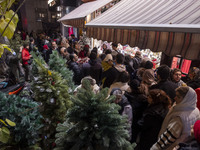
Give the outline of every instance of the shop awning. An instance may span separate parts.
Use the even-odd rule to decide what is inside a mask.
[[[97,1],[93,1],[91,2],[85,3],[81,5],[77,8],[68,14],[65,15],[65,16],[58,20],[59,22],[60,20],[63,24],[67,25],[70,25],[75,27],[79,27],[83,28],[85,24],[85,17],[86,17],[100,8],[113,1],[111,0],[95,0]]]
[[[195,60],[200,59],[200,0],[123,0],[108,10],[103,14],[90,22],[86,24],[88,36],[106,41],[113,41],[132,46],[137,46],[142,49],[148,48],[155,52],[160,51],[170,56],[180,55],[185,58]]]

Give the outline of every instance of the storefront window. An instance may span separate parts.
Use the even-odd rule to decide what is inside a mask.
[[[184,76],[184,74],[188,74],[191,64],[192,61],[190,60],[184,59],[180,56],[175,56],[177,57],[173,57],[172,66],[171,64],[171,69],[178,68],[180,68],[183,74]]]

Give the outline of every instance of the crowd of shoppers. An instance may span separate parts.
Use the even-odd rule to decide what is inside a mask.
[[[200,71],[198,67],[191,68],[187,77],[182,78],[182,73],[180,69],[175,69],[171,70],[168,66],[162,65],[154,70],[152,62],[143,58],[141,51],[137,51],[134,58],[132,58],[128,55],[125,56],[119,52],[117,43],[112,43],[112,49],[108,49],[106,44],[103,45],[103,49],[101,53],[94,47],[90,52],[89,45],[80,46],[80,41],[73,35],[69,39],[59,36],[55,37],[51,37],[41,34],[37,38],[32,36],[29,44],[25,44],[22,53],[22,60],[25,73],[26,82],[30,80],[29,73],[30,75],[29,62],[31,58],[30,52],[33,51],[36,46],[46,62],[48,64],[50,56],[53,51],[58,51],[61,56],[67,61],[66,65],[73,73],[73,81],[78,86],[73,93],[76,94],[78,88],[84,88],[81,83],[85,80],[89,80],[93,91],[97,93],[103,88],[109,88],[108,95],[115,95],[116,98],[114,102],[122,107],[119,111],[119,114],[128,116],[128,129],[130,137],[129,141],[138,143],[136,149],[141,150],[157,150],[166,149],[170,150],[177,149],[184,149],[191,141],[195,142],[190,133],[191,127],[194,124],[193,130],[194,128],[197,148],[199,146],[200,136],[200,127],[199,123],[200,117],[199,109],[197,107],[197,98],[198,88],[200,88]]]

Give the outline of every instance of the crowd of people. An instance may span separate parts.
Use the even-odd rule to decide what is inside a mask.
[[[77,89],[82,87],[81,84],[83,80],[89,80],[92,88],[95,93],[97,93],[103,88],[109,88],[109,95],[116,95],[115,103],[121,106],[119,113],[122,115],[127,115],[129,127],[128,129],[130,137],[129,141],[138,143],[136,149],[143,150],[153,150],[166,149],[170,150],[175,149],[183,149],[188,148],[195,149],[199,149],[200,135],[200,127],[199,123],[200,117],[199,108],[199,100],[197,103],[197,95],[199,95],[200,81],[200,69],[196,67],[191,68],[187,76],[184,77],[180,69],[175,69],[171,70],[168,66],[162,65],[154,70],[153,67],[153,63],[149,60],[142,57],[141,51],[137,51],[134,58],[132,58],[128,55],[125,56],[118,51],[118,46],[116,43],[112,43],[112,49],[108,49],[104,43],[101,55],[96,47],[95,47],[90,51],[89,45],[80,45],[80,41],[73,35],[68,39],[60,36],[56,38],[51,38],[43,34],[36,38],[34,37],[30,37],[30,43],[24,45],[24,49],[22,51],[22,60],[25,71],[25,78],[28,82],[30,80],[29,75],[29,61],[31,57],[30,52],[33,51],[35,46],[37,46],[39,51],[43,57],[47,64],[53,51],[58,51],[61,56],[67,61],[66,65],[73,73],[73,82],[78,86],[73,93],[76,94]],[[192,128],[196,139],[195,141],[191,133]]]

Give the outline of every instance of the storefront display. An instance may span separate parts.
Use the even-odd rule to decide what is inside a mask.
[[[141,51],[142,53],[143,58],[148,58],[154,65],[154,69],[160,66],[160,64],[162,52],[153,52],[149,49],[142,49]],[[140,50],[138,47],[131,47],[128,45],[124,45],[118,44],[118,48],[119,52],[123,54],[124,55],[129,55],[133,58],[135,55],[136,51]],[[101,54],[103,51],[103,45],[105,44],[107,47],[107,49],[112,49],[112,42],[108,43],[110,42],[94,39],[93,43],[93,47],[97,47],[98,49],[99,54]]]

